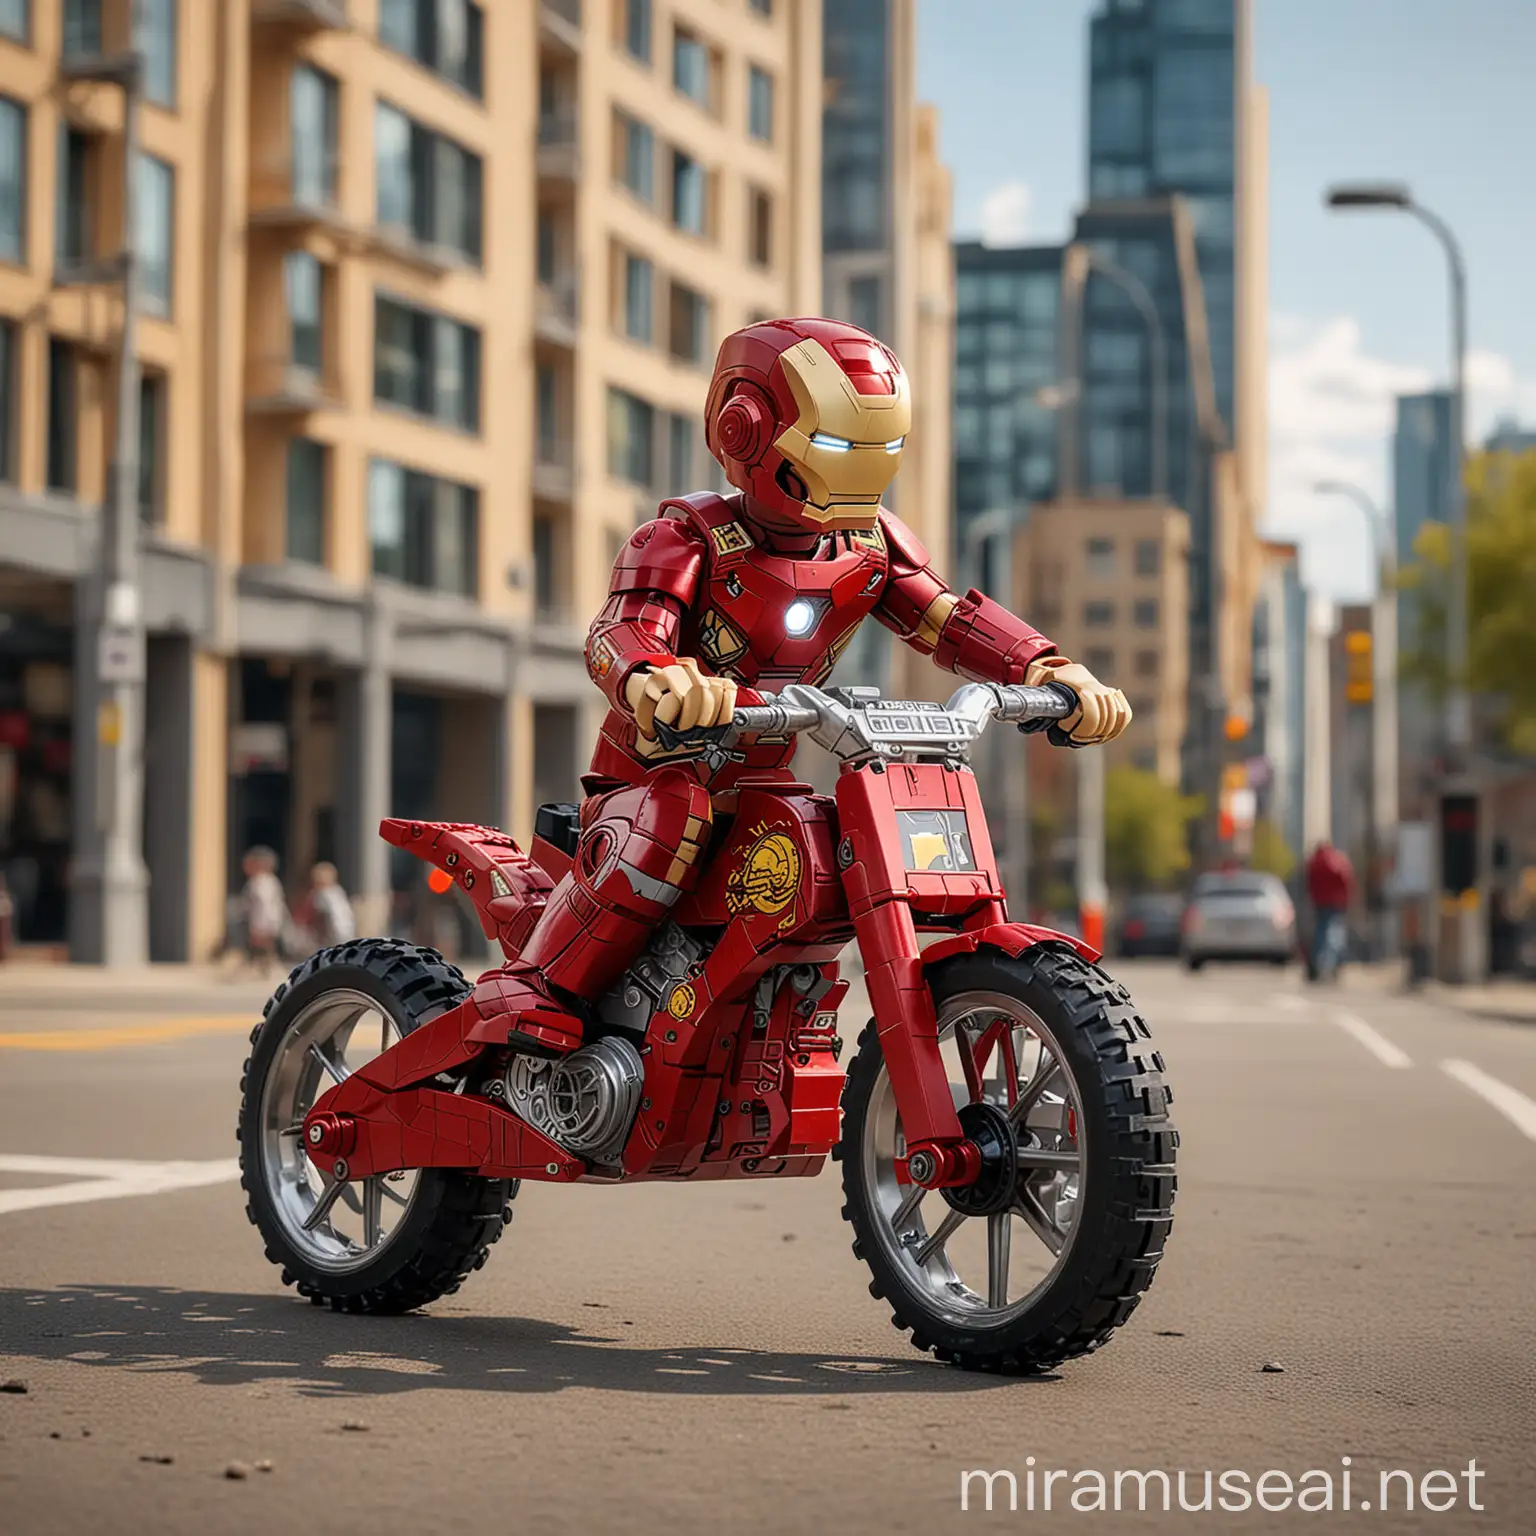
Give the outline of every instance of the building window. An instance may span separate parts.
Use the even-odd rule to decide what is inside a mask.
[[[764,17],[772,17],[772,0],[749,0],[751,10]]]
[[[296,205],[314,207],[334,206],[337,196],[336,176],[338,155],[338,86],[334,78],[308,65],[294,67],[290,84],[291,195]]]
[[[387,460],[375,459],[370,462],[368,492],[369,527],[373,572],[417,587],[473,596],[477,589],[478,492],[472,487],[412,470]]]
[[[680,27],[674,30],[673,67],[673,82],[675,89],[707,109],[710,105],[710,63],[708,50],[700,39]]]
[[[532,552],[534,603],[536,612],[542,615],[554,614],[559,609],[557,551],[557,529],[554,519],[546,516],[534,516],[532,532]]]
[[[1157,676],[1159,671],[1159,653],[1155,650],[1144,649],[1136,651],[1134,670],[1138,678],[1153,678]]]
[[[651,0],[624,0],[623,11],[623,31],[624,45],[630,56],[641,62],[649,64],[652,56],[652,9]]]
[[[143,55],[145,67],[144,79],[147,98],[158,105],[172,108],[176,99],[177,51],[177,0],[134,0],[132,39],[134,48]]]
[[[654,456],[655,410],[650,404],[622,390],[610,387],[608,394],[608,468],[615,477],[649,489],[654,484]]]
[[[1115,653],[1112,648],[1100,647],[1090,647],[1086,652],[1084,663],[1090,672],[1101,680],[1106,680],[1115,673]]]
[[[174,170],[168,163],[149,154],[141,154],[137,163],[134,252],[140,266],[142,299],[147,312],[164,316],[170,314],[172,288],[174,192]]]
[[[162,373],[146,372],[141,375],[139,397],[139,452],[137,492],[140,518],[145,525],[152,526],[163,522],[165,494],[166,380]]]
[[[653,337],[653,298],[655,281],[653,264],[647,259],[626,253],[624,257],[624,285],[623,292],[624,334],[631,339],[649,345]]]
[[[771,194],[762,189],[749,189],[748,200],[748,258],[757,266],[767,268],[773,264],[773,206]]]
[[[290,329],[290,365],[318,374],[322,371],[324,356],[323,319],[323,267],[319,260],[308,252],[292,251],[284,256],[284,290]]]
[[[77,430],[78,362],[74,346],[60,338],[50,338],[48,348],[46,483],[49,490],[71,494],[76,490],[77,468]]]
[[[653,203],[655,196],[655,146],[654,135],[648,126],[623,114],[619,114],[619,150],[620,180],[627,189],[647,204]]]
[[[473,0],[381,0],[378,25],[379,38],[385,45],[412,58],[477,98],[483,96],[484,20],[482,6]]]
[[[1157,540],[1138,540],[1135,549],[1135,573],[1140,576],[1154,576],[1159,573],[1161,566],[1161,546]]]
[[[1102,628],[1114,626],[1116,616],[1114,602],[1094,601],[1084,605],[1084,622],[1088,628]]]
[[[24,43],[29,39],[29,7],[28,0],[0,0],[0,34]]]
[[[879,334],[882,328],[882,290],[881,279],[876,275],[862,275],[849,280],[849,315],[851,323],[873,334]]]
[[[286,559],[324,565],[325,517],[327,494],[327,451],[324,445],[305,438],[292,438],[287,445],[286,483]]]
[[[669,349],[673,357],[694,364],[706,362],[709,345],[709,300],[689,287],[674,281],[670,287],[669,318]]]
[[[94,253],[92,197],[96,159],[94,138],[78,128],[65,126],[60,131],[56,198],[55,267],[64,269],[90,261]]]
[[[1134,605],[1134,623],[1139,628],[1156,628],[1159,623],[1159,602],[1155,599],[1138,599]]]
[[[20,264],[25,263],[25,220],[27,121],[25,109],[19,102],[0,96],[0,260]]]
[[[559,464],[562,460],[560,433],[559,378],[555,366],[541,363],[536,370],[536,452],[539,463]]]
[[[483,168],[481,157],[450,139],[425,127],[382,101],[376,107],[376,200],[379,225],[402,232],[418,243],[456,251],[477,265],[481,260]]]
[[[755,64],[749,68],[749,106],[748,123],[750,135],[765,142],[773,139],[773,118],[774,84],[772,76]]]
[[[474,327],[378,293],[375,299],[375,398],[470,432],[478,431],[480,333]]]
[[[15,453],[15,438],[17,427],[17,328],[10,320],[0,320],[0,482],[14,482],[16,476]]]
[[[686,494],[693,488],[695,441],[695,424],[690,416],[674,413],[668,418],[668,484],[666,489],[669,494]]]
[[[101,0],[65,0],[63,23],[62,56],[66,58],[99,55],[102,51],[102,31]]]
[[[705,233],[707,216],[706,199],[706,174],[702,166],[688,155],[674,148],[672,155],[672,220],[677,227],[691,234],[701,235]]]
[[[1089,577],[1099,579],[1113,578],[1115,571],[1115,546],[1113,540],[1106,538],[1089,538],[1086,542],[1086,564]]]

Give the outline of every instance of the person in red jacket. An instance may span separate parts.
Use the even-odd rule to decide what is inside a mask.
[[[706,442],[732,489],[671,497],[629,538],[616,559],[608,598],[587,634],[586,669],[610,704],[588,775],[573,868],[557,886],[517,959],[480,983],[481,1012],[516,1015],[509,1043],[555,1055],[581,1044],[581,1007],[614,984],[673,906],[696,882],[716,811],[730,812],[741,779],[789,778],[794,737],[749,737],[717,759],[706,736],[731,721],[734,710],[788,684],[825,682],[864,619],[872,618],[943,669],[980,682],[1064,685],[1078,706],[1060,724],[1059,738],[1074,746],[1096,746],[1121,734],[1132,715],[1123,693],[1059,653],[1049,639],[981,591],[951,591],[910,529],[880,503],[896,472],[911,418],[908,380],[890,349],[858,327],[819,317],[762,321],[726,337],[718,357],[705,408]]]
[[[1321,975],[1335,973],[1344,958],[1346,934],[1346,916],[1352,892],[1354,876],[1350,861],[1342,851],[1324,840],[1314,849],[1306,868],[1307,890],[1315,914],[1309,973],[1314,979]]]

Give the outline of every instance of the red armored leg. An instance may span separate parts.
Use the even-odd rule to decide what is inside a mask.
[[[563,1051],[581,1044],[581,1023],[567,1011],[563,1030],[551,1015],[559,1011],[561,993],[590,1002],[602,996],[633,961],[669,910],[696,882],[700,857],[708,839],[712,817],[707,790],[687,772],[677,767],[663,767],[637,785],[615,790],[590,803],[572,869],[557,885],[516,961],[480,980],[473,999],[483,1015],[518,1013],[515,1032],[533,1047]]]

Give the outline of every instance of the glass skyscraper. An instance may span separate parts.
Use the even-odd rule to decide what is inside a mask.
[[[1233,424],[1236,387],[1236,205],[1238,121],[1238,0],[1111,0],[1090,25],[1089,203],[1180,194],[1188,208],[1193,226],[1205,304],[1218,411],[1229,427]]]
[[[1449,391],[1439,390],[1420,394],[1399,396],[1393,446],[1393,486],[1395,531],[1398,562],[1404,566],[1414,560],[1414,542],[1426,522],[1446,520],[1452,476],[1455,470],[1452,454],[1452,399]]]

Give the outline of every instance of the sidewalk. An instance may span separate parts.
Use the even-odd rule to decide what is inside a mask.
[[[1427,981],[1410,991],[1405,987],[1405,965],[1401,961],[1350,963],[1341,974],[1341,990],[1400,994],[1417,998],[1470,1016],[1507,1022],[1536,1025],[1536,981],[1500,978],[1475,986],[1453,985],[1437,981]]]
[[[287,966],[266,976],[236,975],[209,964],[162,964],[126,968],[23,962],[0,964],[0,1015],[52,1010],[140,1014],[166,1010],[182,1014],[191,1011],[225,1014],[250,1014],[254,1021],[277,984],[287,976]]]

